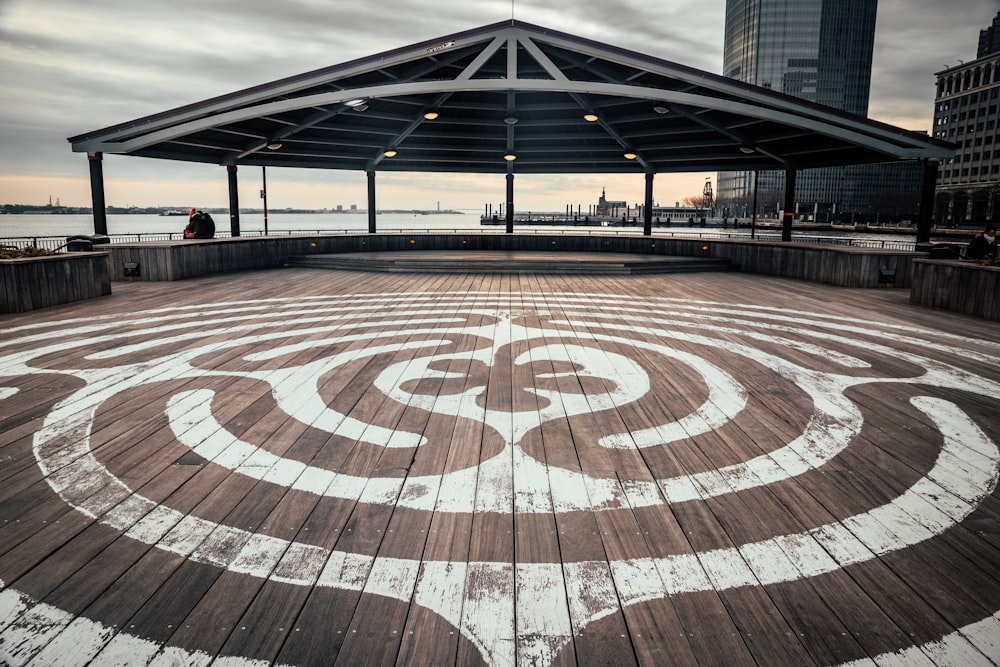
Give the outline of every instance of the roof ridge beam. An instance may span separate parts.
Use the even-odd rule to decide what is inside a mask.
[[[504,43],[505,41],[502,37],[498,36],[493,39],[459,75],[455,77],[455,81],[467,81],[485,65],[489,60]]]
[[[525,49],[546,71],[554,80],[569,81],[568,77],[564,74],[538,46],[530,37],[526,37],[520,40]]]
[[[507,38],[507,75],[506,79],[509,81],[517,81],[519,78],[517,68],[517,38],[512,31]]]

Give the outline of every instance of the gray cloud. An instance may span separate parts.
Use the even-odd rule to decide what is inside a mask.
[[[0,166],[0,177],[55,175],[86,179],[80,156],[70,153],[67,137],[247,87],[511,18],[511,2],[494,0],[428,6],[424,0],[388,0],[378,3],[351,3],[322,0],[215,0],[175,0],[170,3],[137,3],[124,0],[47,0],[43,3],[14,0],[0,6],[0,90],[5,98],[0,110],[0,142],[6,158]],[[978,33],[997,14],[996,0],[964,0],[960,3],[942,3],[938,0],[880,0],[870,115],[892,123],[896,118],[930,127],[936,70],[974,58]],[[714,72],[720,72],[725,0],[672,0],[668,2],[572,0],[517,0],[513,10],[517,19]],[[159,168],[176,174],[177,166],[142,160],[129,174],[154,178]],[[311,173],[286,175],[299,182],[329,182],[335,178]],[[17,193],[0,190],[0,201],[17,201]]]
[[[1000,8],[995,0],[963,0],[959,3],[943,3],[936,0],[882,0],[879,4],[872,78],[870,116],[881,119],[899,117],[926,118],[925,126],[910,129],[928,129],[933,115],[933,102],[935,91],[935,72],[975,58],[979,32],[989,24]]]

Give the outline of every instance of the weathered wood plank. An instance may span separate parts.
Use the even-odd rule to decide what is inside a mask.
[[[990,490],[999,460],[995,424],[1000,336],[986,321],[914,307],[901,290],[854,290],[757,275],[595,276],[527,274],[385,274],[289,269],[197,278],[178,284],[122,283],[109,298],[6,318],[0,340],[0,592],[12,615],[0,618],[0,661],[50,663],[76,648],[98,662],[168,660],[198,661],[215,656],[293,664],[830,664],[923,650],[939,662],[994,661],[989,622],[1000,606],[1000,502]],[[769,250],[757,258],[806,272],[841,272],[822,253],[820,267]],[[58,435],[54,406],[83,415],[77,431]],[[427,439],[421,446],[384,446],[393,429]],[[97,484],[65,476],[87,458]],[[325,409],[359,426],[338,432]],[[858,255],[862,272],[877,270],[877,258]]]
[[[87,252],[83,253],[69,253],[30,258],[12,259],[0,259],[0,313],[20,313],[103,296],[111,294],[111,280],[108,263],[109,255],[104,252]]]

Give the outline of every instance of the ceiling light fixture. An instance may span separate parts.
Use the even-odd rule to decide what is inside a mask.
[[[633,160],[637,158],[637,154],[633,152],[627,152],[623,154],[626,159]]]
[[[599,119],[598,115],[595,114],[591,112],[584,115],[583,117],[586,121],[591,122],[595,122]]]
[[[508,116],[504,118],[504,123],[508,125],[513,125],[517,123],[519,119],[517,117],[513,116]]]
[[[344,105],[349,107],[354,108],[365,105],[367,101],[367,98],[357,98],[355,99],[348,100],[344,102]]]
[[[755,147],[748,145],[742,145],[739,149],[742,153],[747,154],[753,154],[755,151]]]
[[[512,154],[506,154],[505,156],[504,154],[504,159],[509,162],[517,159],[516,155]]]
[[[279,140],[270,140],[265,146],[270,150],[277,150],[281,148],[283,144]]]
[[[653,107],[654,111],[659,114],[664,114],[669,113],[670,110],[668,106],[664,105],[658,105]]]
[[[434,120],[439,117],[439,113],[435,111],[428,111],[423,114],[424,119],[429,120]]]
[[[393,157],[397,155],[397,151],[391,149],[384,151],[383,155],[390,158]]]

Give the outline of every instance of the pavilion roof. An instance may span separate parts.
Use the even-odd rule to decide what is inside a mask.
[[[454,34],[271,82],[69,138],[73,150],[208,163],[373,171],[559,174],[563,173],[645,173],[802,168],[952,157],[952,145],[927,136],[644,54],[513,20]]]

